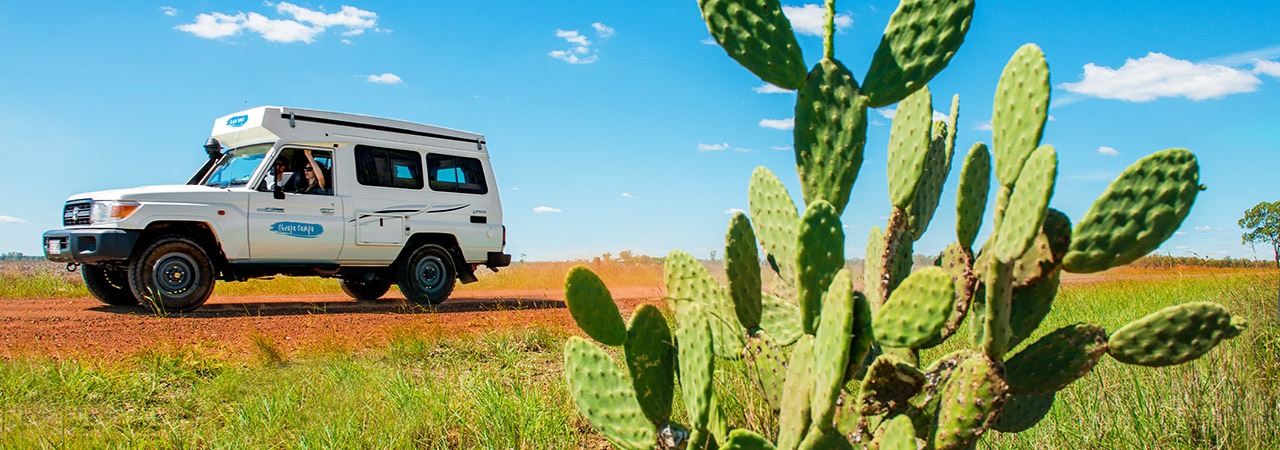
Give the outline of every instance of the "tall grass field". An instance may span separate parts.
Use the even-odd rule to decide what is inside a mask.
[[[29,355],[0,362],[0,448],[323,448],[544,449],[600,448],[607,445],[577,413],[564,385],[562,347],[568,336],[560,331],[533,329],[470,335],[440,335],[427,328],[407,328],[394,333],[385,346],[352,351],[317,348],[284,353],[268,337],[252,336],[255,358],[229,361],[204,352],[200,346],[173,346],[158,341],[154,349],[120,360],[86,358],[54,360]],[[1217,301],[1251,322],[1247,331],[1192,363],[1156,369],[1127,366],[1105,357],[1094,371],[1058,394],[1050,416],[1033,428],[1017,435],[989,432],[978,445],[978,449],[1280,449],[1280,327],[1275,318],[1276,272],[1172,272],[1163,278],[1124,277],[1066,284],[1040,334],[1077,322],[1092,322],[1113,330],[1160,308],[1189,301]],[[716,390],[732,426],[773,433],[778,418],[764,404],[746,366],[741,361],[719,361]],[[968,340],[952,338],[945,347],[926,352],[921,359],[936,358]],[[675,421],[684,421],[683,406],[677,404]]]

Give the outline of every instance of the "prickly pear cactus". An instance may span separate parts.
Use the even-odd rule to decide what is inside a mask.
[[[891,17],[862,86],[834,55],[834,0],[828,0],[823,58],[808,72],[787,19],[776,0],[698,0],[709,30],[730,56],[765,81],[797,91],[795,149],[805,208],[797,211],[792,195],[772,172],[761,166],[751,175],[748,190],[751,215],[735,214],[726,233],[726,286],[720,286],[697,260],[679,249],[668,255],[664,269],[673,331],[658,307],[641,305],[626,324],[603,283],[582,266],[570,270],[564,287],[569,311],[587,336],[624,351],[625,366],[585,339],[573,337],[566,347],[565,376],[580,413],[614,446],[626,449],[971,449],[989,429],[1012,434],[1029,429],[1049,413],[1058,392],[1089,373],[1106,354],[1122,363],[1159,367],[1194,360],[1241,332],[1246,324],[1215,303],[1193,302],[1158,311],[1113,332],[1087,322],[1066,326],[1026,344],[1052,310],[1062,271],[1093,272],[1128,263],[1156,248],[1179,228],[1200,190],[1198,161],[1190,151],[1172,148],[1141,159],[1116,179],[1075,227],[1066,215],[1049,207],[1056,183],[1058,156],[1052,145],[1042,144],[1050,94],[1048,65],[1040,48],[1030,43],[1017,50],[1000,76],[994,100],[992,146],[977,142],[964,157],[957,195],[956,239],[934,266],[911,272],[912,249],[931,221],[952,166],[960,102],[953,96],[948,120],[932,122],[933,101],[925,84],[948,64],[962,42],[974,12],[973,0],[903,0]],[[863,271],[855,275],[845,268],[845,236],[840,219],[861,166],[866,129],[866,108],[899,103],[888,146],[889,221],[870,230]],[[762,399],[778,414],[775,433],[737,429],[720,408],[713,386],[719,359],[743,358]],[[952,339],[966,320],[973,335],[961,340],[971,345],[930,362],[921,360],[920,351]],[[671,423],[672,398],[682,396],[687,424]],[[972,247],[985,221],[993,232],[980,250]],[[762,270],[772,270],[775,281],[765,290]],[[983,219],[992,187],[994,216]]]

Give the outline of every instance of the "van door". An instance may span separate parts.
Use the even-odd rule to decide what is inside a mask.
[[[286,191],[284,199],[275,199],[273,192],[264,190],[252,191],[249,196],[248,218],[250,257],[255,262],[302,262],[331,263],[337,260],[344,241],[344,216],[342,199],[333,193],[333,154],[326,150],[310,150],[287,148],[282,150],[275,164],[282,165],[287,176],[281,176],[282,189]]]

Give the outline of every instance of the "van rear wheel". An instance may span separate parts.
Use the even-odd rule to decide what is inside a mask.
[[[402,293],[408,300],[425,305],[439,304],[447,299],[453,289],[456,279],[456,274],[451,256],[445,248],[432,244],[427,244],[415,249],[397,270],[397,283]]]
[[[82,265],[80,269],[85,284],[90,294],[104,303],[115,306],[134,306],[140,303],[134,295],[129,286],[127,269],[108,269],[102,266],[90,265]]]
[[[391,283],[384,281],[360,281],[341,279],[340,285],[344,293],[356,300],[361,301],[371,301],[379,299],[389,290]]]
[[[206,301],[211,293],[215,282],[213,266],[204,250],[194,240],[178,235],[168,235],[154,240],[129,266],[129,284],[134,294],[144,305],[158,312],[184,312],[196,309]]]

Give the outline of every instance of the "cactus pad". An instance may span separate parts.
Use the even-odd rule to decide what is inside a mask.
[[[1035,44],[1027,44],[1018,49],[1005,67],[997,86],[992,119],[993,129],[993,146],[996,174],[999,183],[1005,186],[1012,187],[1018,178],[1025,162],[1039,145],[1047,118],[1050,95],[1049,72],[1043,52]]]
[[[656,306],[645,304],[636,308],[630,320],[627,339],[623,346],[625,358],[637,399],[647,418],[654,424],[660,426],[669,420],[674,389],[675,351],[670,330],[664,317]]]
[[[1016,187],[1010,199],[998,228],[994,256],[1002,262],[1010,262],[1022,256],[1041,231],[1048,207],[1049,200],[1052,196],[1057,173],[1057,154],[1052,146],[1045,145],[1036,149],[1027,160],[1016,183]]]
[[[1248,324],[1243,318],[1234,318],[1223,306],[1210,302],[1196,302],[1168,307],[1129,324],[1113,333],[1108,340],[1108,352],[1115,359],[1125,363],[1156,367],[1178,364],[1198,358],[1222,341],[1239,335]]]
[[[799,224],[799,215],[794,202],[784,186],[772,172],[763,167],[758,167],[753,171],[749,188],[749,207],[757,238],[765,251],[767,259],[783,280],[795,280],[795,253],[796,235]]]
[[[881,414],[905,406],[908,400],[919,393],[926,381],[925,375],[907,361],[890,354],[882,354],[870,365],[860,387],[859,410],[863,416]]]
[[[777,341],[781,345],[791,345],[804,332],[800,322],[800,310],[795,304],[770,295],[762,295],[762,312],[760,328],[769,332]]]
[[[759,326],[761,318],[761,275],[756,238],[749,219],[743,213],[737,213],[732,218],[726,235],[725,264],[726,274],[729,280],[729,290],[738,320],[744,328],[751,329]]]
[[[819,200],[827,200],[842,214],[862,163],[867,123],[865,97],[861,95],[857,84],[852,75],[840,62],[833,59],[823,59],[808,73],[808,80],[798,92],[795,113],[794,139],[796,164],[802,184],[805,203],[810,205]]]
[[[1024,395],[1009,395],[1002,410],[991,428],[1004,433],[1018,433],[1031,428],[1047,415],[1051,409],[1056,396],[1056,391],[1038,394]]]
[[[811,430],[801,442],[796,450],[854,450],[853,446],[845,436],[828,424],[827,428],[815,428]]]
[[[878,449],[883,450],[918,450],[915,429],[911,420],[907,415],[899,414],[888,420],[887,425],[882,426],[879,435],[875,438],[878,442]]]
[[[967,155],[960,175],[959,186],[956,196],[957,226],[958,241],[964,248],[971,248],[980,229],[988,197],[991,166],[991,156],[985,144],[976,142]]]
[[[564,288],[567,308],[577,324],[589,337],[603,344],[613,346],[622,345],[627,337],[627,330],[616,304],[613,300],[609,291],[602,281],[589,269],[583,266],[575,266],[569,270],[565,278]]]
[[[810,335],[803,335],[794,346],[783,392],[783,403],[779,419],[779,429],[777,447],[781,449],[795,449],[809,429],[811,421],[811,395],[814,384],[811,373],[812,361],[812,352],[814,337]]]
[[[955,300],[954,280],[939,267],[926,267],[908,276],[892,293],[887,303],[876,312],[873,321],[874,336],[877,342],[886,346],[917,348],[930,340],[941,331],[952,311]]]
[[[744,429],[734,429],[728,433],[727,440],[721,450],[774,450],[777,448],[764,437],[754,432]]]
[[[808,206],[798,228],[797,256],[796,265],[798,269],[797,286],[802,325],[806,333],[813,334],[817,328],[819,315],[822,310],[821,302],[823,293],[837,273],[844,265],[844,236],[838,212],[834,206],[824,200],[818,200]]]
[[[747,338],[746,354],[745,358],[748,364],[753,367],[764,397],[772,409],[776,411],[781,408],[781,402],[787,367],[787,354],[777,342],[764,330],[756,330]]]
[[[893,120],[888,149],[888,169],[887,174],[889,185],[890,200],[894,207],[906,210],[915,197],[917,188],[925,170],[925,165],[931,144],[931,120],[932,114],[931,97],[927,87],[922,87],[899,104]]]
[[[565,370],[568,387],[578,409],[591,425],[616,447],[631,450],[651,449],[656,441],[654,425],[647,420],[626,376],[604,350],[581,338],[575,336],[569,338],[565,346]]]
[[[935,121],[933,127],[933,133],[924,165],[924,169],[914,198],[907,209],[910,232],[909,238],[913,241],[918,241],[924,234],[937,208],[943,188],[951,167],[950,161],[947,157],[946,146],[948,131],[945,122]]]
[[[804,81],[805,66],[800,48],[795,38],[790,22],[784,14],[778,0],[699,0],[699,5],[710,33],[727,53],[742,65],[765,81],[787,89],[798,89]]]
[[[1010,323],[1011,332],[1009,340],[1008,348],[1015,348],[1033,333],[1052,309],[1052,305],[1057,293],[1060,282],[1060,271],[1055,270],[1048,277],[1025,286],[1014,287],[1012,291]]]
[[[834,422],[836,402],[844,384],[844,378],[851,357],[850,348],[855,326],[859,300],[865,304],[861,294],[853,290],[850,272],[844,268],[835,276],[823,297],[820,323],[816,331],[813,349],[812,376],[815,384],[812,399],[812,407],[813,422],[820,428],[829,428]]]
[[[932,77],[944,68],[962,43],[972,18],[975,3],[971,0],[903,0],[893,13],[866,76],[866,92],[872,104],[878,107],[896,103],[913,92],[924,87]]]
[[[688,313],[684,314],[685,318],[676,332],[678,351],[677,360],[681,390],[690,423],[690,428],[696,431],[705,428],[710,418],[710,410],[712,405],[714,364],[713,341],[711,327],[706,318],[698,317],[702,315],[700,306],[692,305],[687,308]]]
[[[998,364],[981,354],[972,354],[965,358],[952,370],[942,391],[932,435],[932,448],[938,450],[953,450],[966,448],[978,439],[993,423],[1005,400],[1007,389],[1003,371]]]
[[[951,243],[934,263],[940,267],[954,280],[956,297],[952,310],[941,331],[929,341],[920,347],[929,348],[939,345],[956,332],[968,313],[978,282],[972,267],[974,258],[970,252],[956,243]]]
[[[701,312],[705,314],[713,332],[716,355],[725,358],[735,358],[739,356],[742,348],[742,342],[739,337],[746,334],[735,319],[734,308],[724,289],[719,286],[702,264],[687,253],[679,250],[673,250],[667,257],[664,264],[664,276],[669,303],[679,321],[689,316],[683,312],[690,305],[697,304],[702,307]]]
[[[1024,395],[1058,391],[1088,373],[1107,350],[1107,335],[1105,330],[1098,326],[1083,324],[1076,324],[1063,327],[1043,337],[1025,348],[1006,362],[1009,390],[1011,394]]]
[[[1112,183],[1075,228],[1070,249],[1064,260],[1066,271],[1084,273],[1101,271],[1108,268],[1129,263],[1149,253],[1175,233],[1189,212],[1200,189],[1198,161],[1194,154],[1184,149],[1168,149],[1145,157],[1129,167]]]
[[[863,282],[864,290],[872,306],[873,310],[877,310],[885,300],[880,288],[886,272],[884,255],[885,251],[885,238],[879,226],[873,226],[866,241],[866,251],[864,261],[864,271]]]

